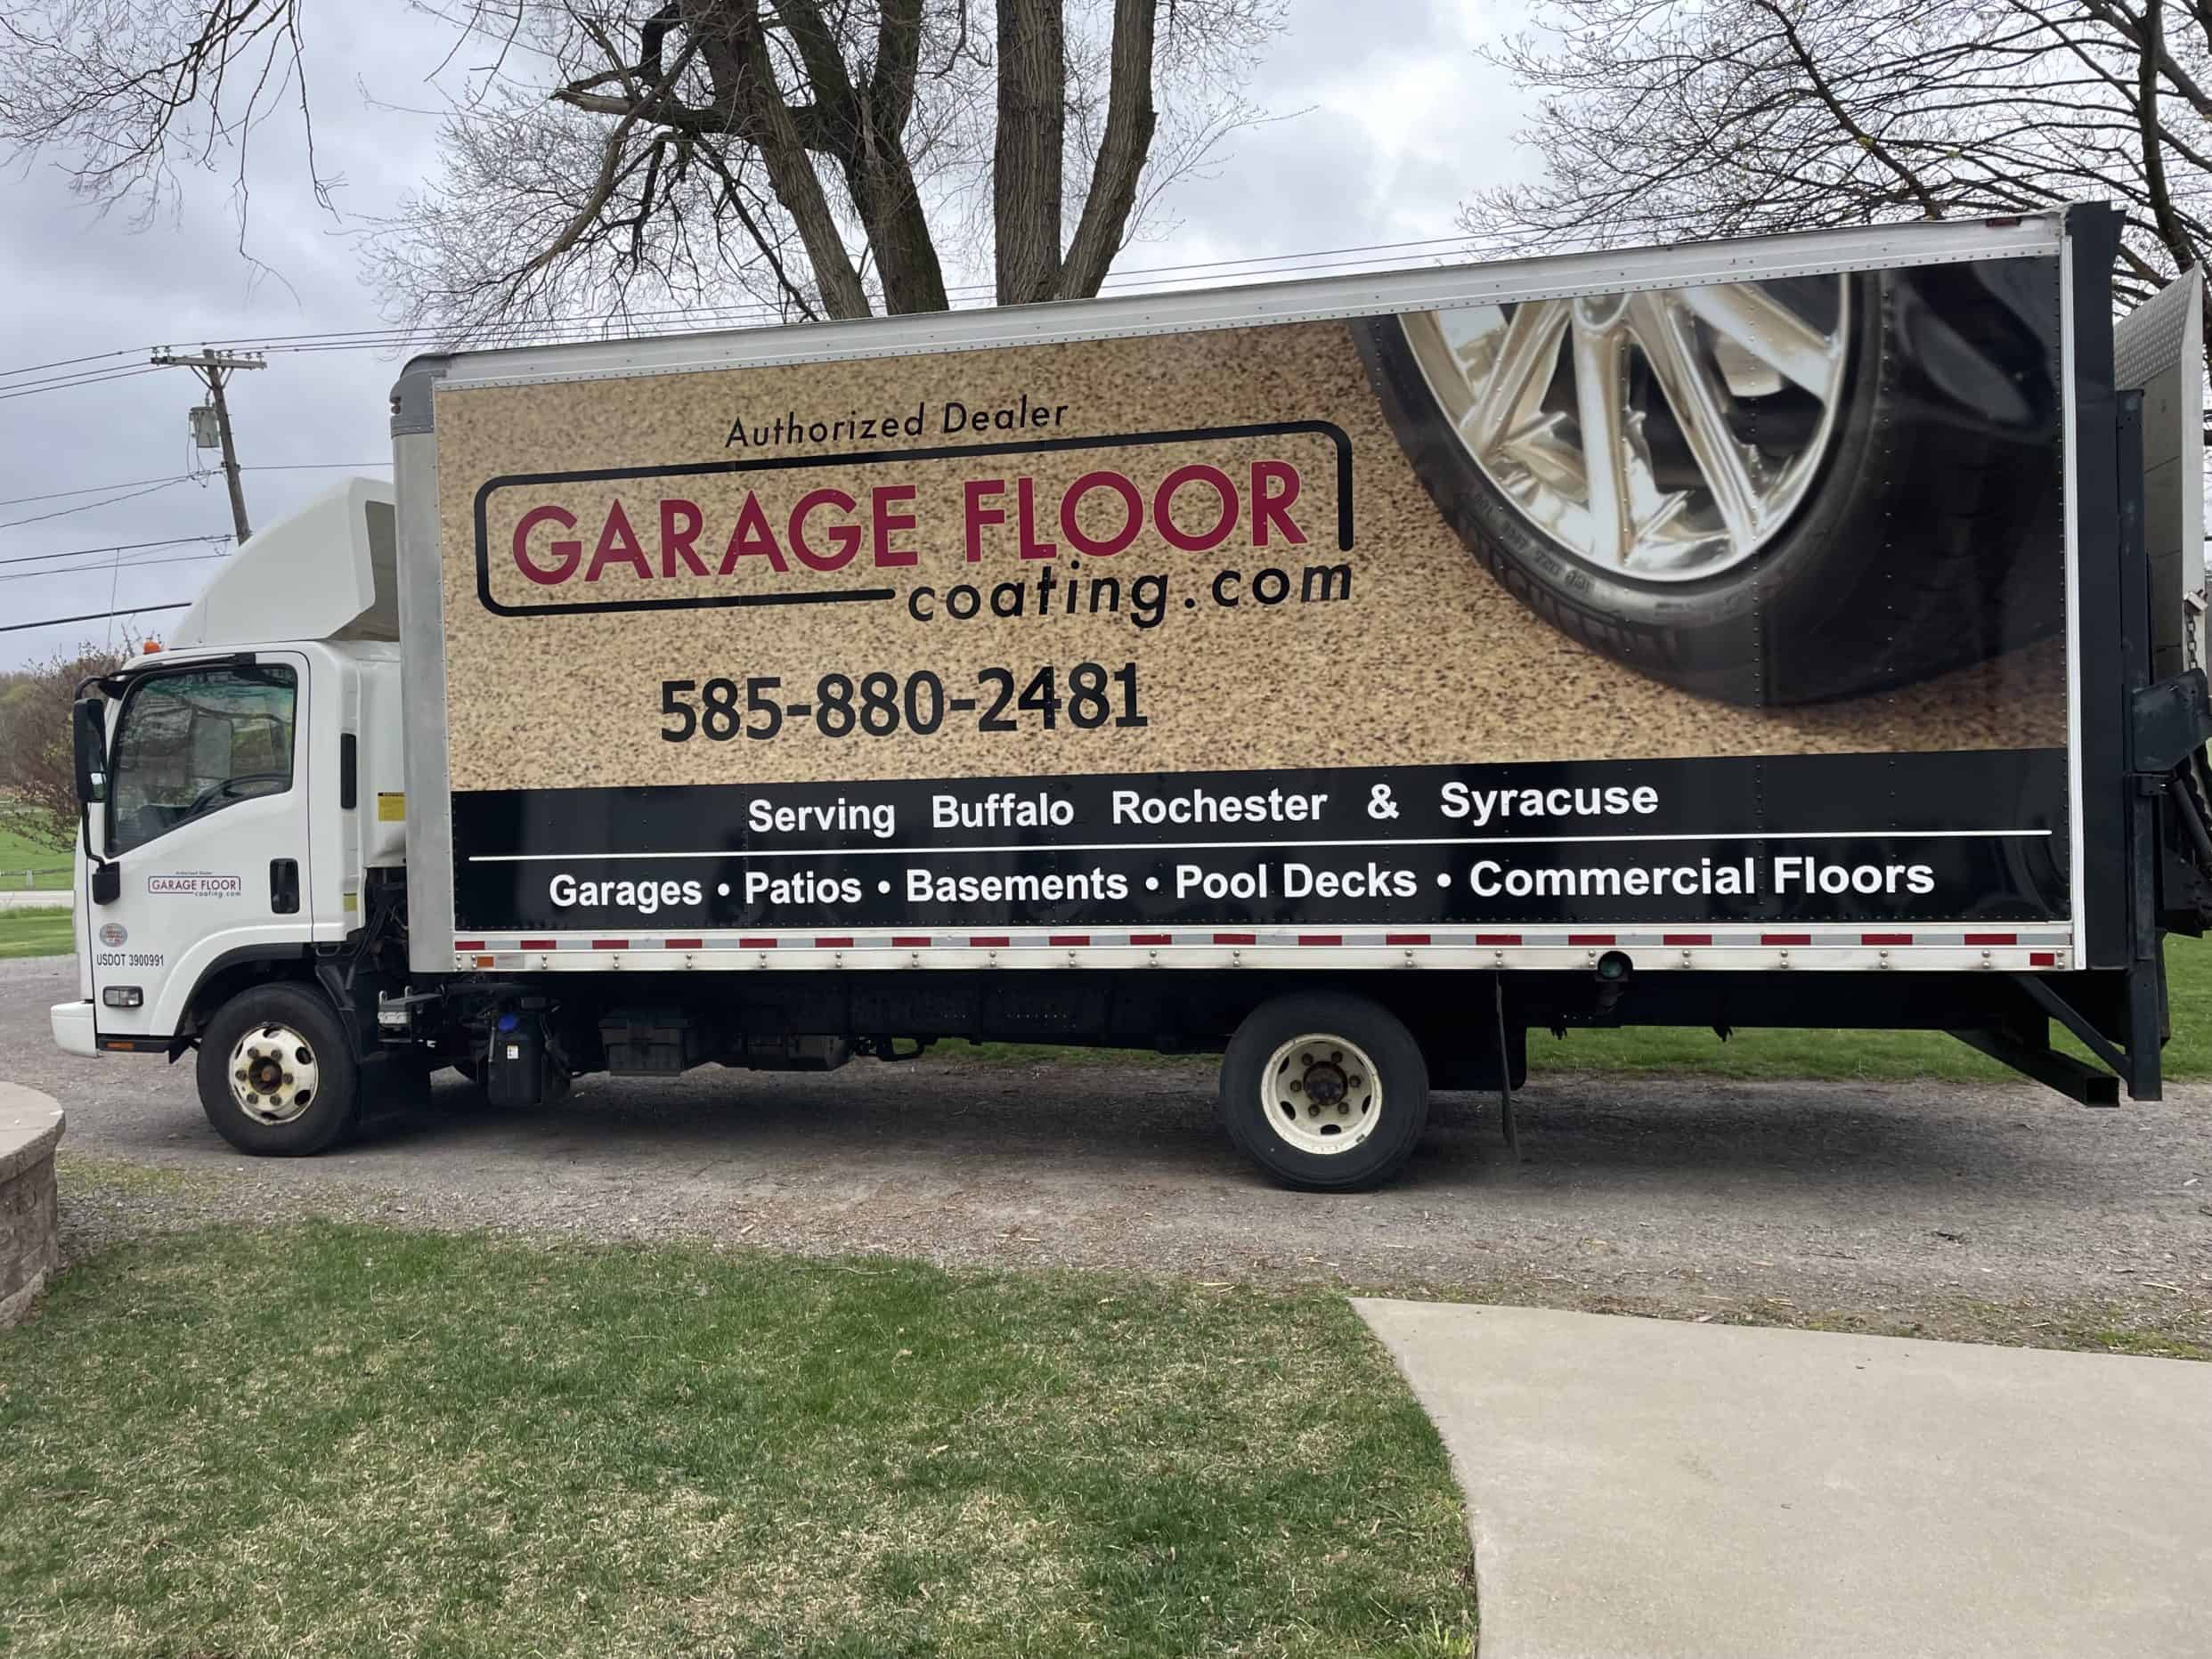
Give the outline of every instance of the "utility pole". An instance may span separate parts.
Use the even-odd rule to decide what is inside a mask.
[[[236,541],[242,545],[250,533],[224,387],[229,374],[242,370],[258,370],[266,366],[261,354],[225,353],[205,350],[191,354],[175,354],[166,349],[152,354],[151,365],[187,367],[198,373],[208,388],[216,419],[234,522]]]

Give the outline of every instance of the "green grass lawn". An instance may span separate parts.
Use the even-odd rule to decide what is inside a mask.
[[[1071,1273],[951,1273],[890,1259],[819,1263],[689,1248],[556,1248],[316,1223],[272,1231],[224,1227],[118,1249],[66,1273],[33,1321],[0,1341],[0,1651],[35,1655],[1468,1655],[1474,1624],[1465,1519],[1438,1439],[1382,1352],[1340,1297]]]
[[[0,891],[34,889],[65,891],[69,888],[72,854],[67,848],[59,849],[25,833],[20,809],[0,809]]]
[[[0,907],[0,960],[16,957],[68,955],[74,947],[69,909],[40,907]]]

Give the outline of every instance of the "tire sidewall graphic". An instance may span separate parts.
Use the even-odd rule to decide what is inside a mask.
[[[2057,625],[2062,598],[2062,571],[2021,568],[2021,540],[2059,477],[2059,456],[2037,443],[2056,393],[2038,384],[2040,362],[2005,370],[2028,415],[2012,429],[1956,395],[1959,360],[1976,350],[1937,329],[1920,272],[1850,276],[1849,359],[1826,452],[1794,511],[1747,557],[1709,578],[1645,581],[1591,563],[1537,526],[1484,471],[1444,417],[1398,316],[1369,319],[1352,326],[1384,411],[1413,470],[1460,540],[1514,595],[1556,626],[1611,658],[1698,695],[1753,705],[1811,702],[1886,689],[2019,647]],[[1994,362],[2037,348],[2001,338],[1988,346]],[[1949,367],[1931,372],[1926,362],[1940,351]]]

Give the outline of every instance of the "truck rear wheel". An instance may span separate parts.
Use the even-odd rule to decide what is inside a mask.
[[[1332,992],[1288,996],[1263,1004],[1245,1020],[1227,1047],[1221,1071],[1221,1115],[1233,1142],[1274,1179],[1289,1187],[1315,1191],[1355,1191],[1377,1186],[1393,1176],[1411,1155],[1426,1126],[1428,1086],[1426,1064],[1416,1039],[1392,1013],[1364,998]]]
[[[201,1035],[196,1077],[204,1112],[216,1130],[241,1151],[261,1156],[307,1156],[324,1150],[345,1135],[355,1123],[360,1102],[360,1069],[339,1019],[321,995],[301,985],[279,982],[251,987],[220,1007]]]

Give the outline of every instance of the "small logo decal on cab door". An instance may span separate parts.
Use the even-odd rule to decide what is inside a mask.
[[[127,931],[122,923],[111,922],[103,925],[99,931],[99,939],[103,945],[111,948],[121,947],[127,940]]]
[[[147,891],[151,895],[179,894],[221,897],[234,897],[243,893],[243,883],[240,876],[204,873],[184,873],[147,877]]]

